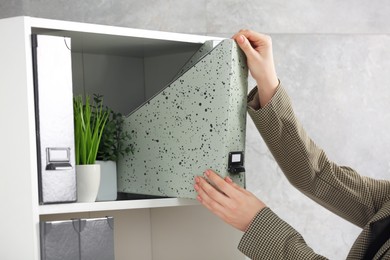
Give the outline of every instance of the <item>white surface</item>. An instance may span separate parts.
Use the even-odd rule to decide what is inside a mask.
[[[2,241],[8,241],[0,245],[0,254],[2,259],[22,260],[27,259],[38,259],[39,254],[38,226],[38,197],[37,164],[35,140],[35,125],[34,114],[31,46],[28,31],[23,19],[14,19],[0,20],[1,43],[0,54],[0,117],[2,122],[0,129],[0,142],[2,146],[0,157],[0,195],[5,202],[0,217],[0,228],[2,235]]]
[[[200,205],[196,200],[185,199],[169,198],[165,198],[163,199],[156,199],[134,200],[110,201],[101,202],[81,203],[67,203],[63,204],[43,205],[39,205],[39,214],[42,215],[56,214],[69,213],[81,212],[102,211],[118,210],[137,209],[145,208],[168,207],[180,206],[195,205]]]
[[[99,189],[101,177],[100,168],[100,164],[90,164],[86,165],[76,165],[77,189],[77,202],[95,202],[96,200]]]
[[[183,42],[192,43],[202,43],[208,40],[218,40],[221,38],[210,36],[203,36],[190,34],[186,34],[166,32],[149,30],[135,29],[130,28],[113,26],[90,24],[86,23],[72,22],[56,20],[28,17],[31,27],[38,28],[44,30],[62,30],[72,32],[83,32],[84,35],[89,33],[103,35],[108,35],[111,37],[115,35],[121,36],[142,38],[143,39],[151,39],[169,41]]]
[[[193,50],[194,47],[208,40],[222,40],[218,37],[190,35],[191,34],[183,34],[155,31],[125,28],[102,25],[97,25],[73,22],[56,21],[38,18],[29,18],[33,31],[37,33],[66,36],[72,38],[72,50],[78,52],[85,52],[101,54],[101,53],[113,55],[123,55],[137,57],[153,56]]]

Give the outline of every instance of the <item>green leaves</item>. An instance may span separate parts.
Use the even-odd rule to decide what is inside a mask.
[[[73,98],[74,112],[75,138],[75,143],[76,165],[93,164],[95,163],[99,146],[105,125],[109,116],[107,111],[103,109],[102,102],[91,104],[90,102],[90,98],[87,94],[84,105],[82,96],[77,96]]]
[[[100,160],[108,161],[109,160],[113,161],[117,161],[118,157],[128,155],[133,152],[133,145],[130,143],[131,139],[131,135],[127,132],[123,130],[124,118],[121,113],[114,112],[114,111],[106,106],[102,109],[108,113],[108,119],[104,129],[101,141],[99,146],[97,158]],[[103,96],[95,94],[94,99],[95,103],[101,106]]]

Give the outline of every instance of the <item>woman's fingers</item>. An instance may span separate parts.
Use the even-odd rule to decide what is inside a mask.
[[[206,176],[218,189],[229,197],[231,197],[237,194],[237,190],[233,187],[232,187],[231,183],[229,183],[227,182],[213,171],[209,169],[210,170],[206,170],[205,173]]]
[[[255,49],[253,47],[247,38],[243,35],[238,35],[235,39],[237,43],[240,47],[247,57],[251,57],[257,55],[257,53]]]
[[[236,189],[242,192],[246,192],[246,190],[242,187],[233,182],[233,180],[228,176],[224,178],[225,181],[231,185]]]
[[[245,54],[246,55],[248,67],[253,78],[256,80],[259,91],[260,106],[263,107],[268,103],[276,91],[277,87],[279,84],[274,64],[272,46],[272,40],[270,36],[249,30],[241,30],[232,37],[237,43]]]
[[[230,204],[229,203],[229,198],[227,195],[220,191],[218,187],[217,188],[211,185],[207,180],[202,177],[196,177],[196,180],[195,189],[202,200],[216,209],[223,210],[217,204],[221,205],[221,206],[225,207]]]
[[[195,189],[198,194],[197,199],[208,209],[227,223],[240,230],[245,231],[251,221],[258,211],[265,207],[264,203],[259,200],[251,193],[245,190],[236,184],[227,176],[224,180],[211,170],[205,172],[206,177],[214,184],[212,185],[204,178],[199,176],[195,178]]]
[[[205,206],[210,210],[219,216],[223,215],[224,207],[227,203],[227,199],[225,195],[224,195],[218,191],[207,182],[204,178],[200,177],[196,177],[196,183],[194,187],[198,194],[197,199]]]
[[[244,36],[251,42],[255,43],[262,42],[268,44],[269,44],[272,42],[271,37],[265,34],[263,34],[250,30],[246,29],[242,29],[231,38],[236,39],[241,35]]]

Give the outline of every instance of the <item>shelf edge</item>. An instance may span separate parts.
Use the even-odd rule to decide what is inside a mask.
[[[65,214],[66,213],[90,212],[103,211],[126,210],[131,209],[157,208],[162,207],[192,206],[201,205],[195,200],[189,199],[167,198],[162,199],[156,199],[134,200],[112,201],[99,202],[85,203],[67,203],[63,204],[41,205],[39,207],[39,215]]]

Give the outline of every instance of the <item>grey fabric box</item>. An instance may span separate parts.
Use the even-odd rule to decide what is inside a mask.
[[[106,217],[108,218],[86,219],[81,220],[80,245],[81,260],[115,260],[114,251],[113,226],[114,222],[112,217]]]
[[[107,217],[105,218],[83,219],[79,219],[59,221],[46,221],[40,223],[41,251],[41,260],[47,260],[115,260],[114,247],[114,239],[113,235],[114,225],[114,221],[113,217]]]
[[[40,223],[41,249],[41,260],[74,260],[80,259],[79,238],[79,220],[67,220],[65,221],[54,221],[42,222]]]

